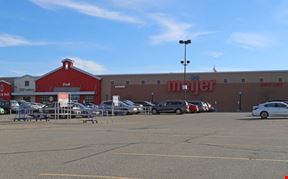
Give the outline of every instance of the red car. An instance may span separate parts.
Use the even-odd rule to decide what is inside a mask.
[[[189,108],[192,114],[193,113],[198,113],[199,111],[199,107],[196,105],[189,103]]]

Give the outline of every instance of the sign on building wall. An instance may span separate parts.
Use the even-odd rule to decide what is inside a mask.
[[[67,107],[69,102],[69,93],[60,92],[62,93],[58,93],[58,102],[60,103],[60,107]]]
[[[2,80],[1,82],[0,80],[0,99],[5,100],[11,100],[12,87],[10,83],[7,82]]]
[[[186,81],[185,85],[184,82],[185,81],[174,80],[172,80],[167,82],[167,86],[168,92],[179,92],[184,89],[181,88],[184,86],[185,86],[185,90],[187,90],[187,92],[191,92],[195,95],[197,95],[201,92],[211,92],[215,90],[216,80],[198,80]]]

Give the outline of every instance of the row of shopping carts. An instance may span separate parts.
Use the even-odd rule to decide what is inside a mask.
[[[50,118],[49,114],[45,114],[45,113],[33,110],[31,108],[25,107],[20,107],[17,111],[15,117],[14,116],[14,121],[29,121],[33,120],[37,121],[40,120],[38,121],[46,120],[44,121],[49,121],[49,116]]]
[[[40,121],[45,120],[43,121],[48,121],[52,118],[57,119],[59,119],[59,116],[65,118],[70,118],[71,120],[71,113],[67,114],[65,112],[65,114],[59,111],[55,110],[55,113],[47,113],[43,111],[39,110],[32,110],[31,108],[25,107],[20,107],[15,116],[13,120],[16,121],[30,121],[34,120],[36,121]],[[84,118],[86,118],[82,121],[85,123],[89,121],[93,122],[91,123],[95,123],[99,122],[95,119],[96,115],[96,114],[92,112],[92,110],[90,111],[85,112],[87,113],[80,115]]]

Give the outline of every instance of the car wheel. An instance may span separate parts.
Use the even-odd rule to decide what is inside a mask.
[[[11,112],[7,109],[4,109],[4,114],[9,114]]]
[[[158,111],[156,109],[152,109],[152,114],[158,114]]]
[[[128,111],[124,111],[123,114],[124,115],[129,115],[129,112]]]
[[[175,113],[176,111],[176,114],[182,114],[182,110],[180,109],[176,109]]]
[[[261,112],[260,115],[261,119],[267,119],[269,115],[268,112],[264,111],[265,112]]]

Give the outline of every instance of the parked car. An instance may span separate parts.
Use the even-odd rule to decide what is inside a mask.
[[[152,107],[156,105],[148,101],[133,101],[134,103],[138,105],[142,105],[143,107],[144,113],[151,113]]]
[[[215,110],[215,108],[208,102],[204,102],[207,104],[208,108],[208,112],[214,112]]]
[[[113,107],[113,111],[115,115],[122,115],[133,114],[137,114],[139,112],[137,108],[138,107],[128,105],[125,103],[121,101],[120,100],[118,106],[113,106],[112,108],[113,101],[109,100],[111,101],[104,101],[99,105],[99,109],[103,110],[104,114],[106,112],[110,114],[112,114],[112,109]]]
[[[10,113],[11,108],[10,101],[4,100],[0,100],[0,107],[4,109],[4,113],[6,114]]]
[[[76,115],[77,116],[85,117],[89,114],[92,114],[93,113],[93,109],[89,108],[84,105],[80,103],[73,103],[71,104],[72,106],[72,114]]]
[[[194,100],[192,101],[188,101],[188,103],[193,104],[198,106],[199,110],[199,112],[203,112],[208,111],[208,106],[202,101],[198,101]]]
[[[97,109],[98,107],[99,106],[93,103],[85,103],[84,105],[89,108],[92,109]]]
[[[45,105],[40,111],[44,113],[51,114],[57,113],[56,112],[56,108],[55,104],[57,103],[49,103]]]
[[[35,111],[39,112],[45,105],[41,104],[42,103],[29,102],[32,110]]]
[[[4,109],[0,107],[0,112],[1,116],[3,114],[5,114],[5,110]]]
[[[198,106],[193,104],[189,103],[189,108],[191,113],[198,113],[199,111],[199,110]]]
[[[143,107],[152,107],[156,105],[148,101],[133,101],[134,103],[139,105],[143,105]]]
[[[42,107],[39,106],[30,102],[28,102],[24,100],[20,100],[19,102],[18,100],[20,110],[21,109],[25,108],[25,109],[30,111],[34,113],[35,112],[39,112]]]
[[[161,102],[157,105],[152,107],[152,114],[167,113],[172,113],[181,114],[185,113],[190,112],[189,107],[189,105],[187,101],[183,100],[166,100]]]
[[[253,106],[252,115],[255,116],[259,116],[262,118],[260,119],[265,119],[269,117],[278,116],[288,116],[288,104],[284,102],[280,101],[276,101],[272,102],[267,102],[262,104],[256,105],[258,106]]]
[[[19,104],[16,100],[10,100],[10,103],[11,111],[15,113],[19,110],[20,105]]]
[[[122,100],[122,102],[132,107],[136,107],[138,111],[137,114],[141,112],[143,112],[143,105],[141,104],[137,104],[130,100]]]
[[[56,117],[59,113],[59,117],[62,118],[67,118],[69,114],[70,115],[70,111],[72,111],[71,105],[70,108],[66,107],[60,107],[60,105],[58,105],[58,104],[54,102],[55,103],[47,103],[44,107],[39,110],[39,112],[49,115],[51,117],[55,117],[56,114]],[[75,116],[70,116],[72,117],[73,117]]]

